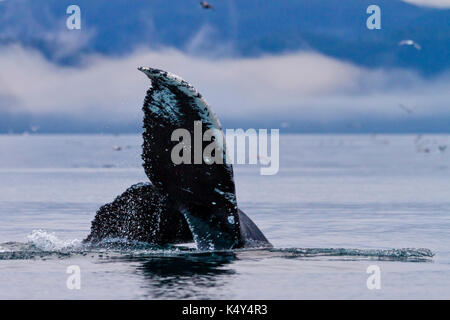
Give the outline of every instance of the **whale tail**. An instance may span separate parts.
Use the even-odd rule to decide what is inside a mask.
[[[261,231],[257,226],[242,210],[238,209],[239,217],[241,232],[241,236],[245,242],[244,247],[271,247],[271,245],[267,239]]]
[[[95,217],[91,225],[91,231],[85,241],[98,242],[105,239],[118,238],[123,238],[161,245],[167,244],[186,243],[193,241],[192,234],[185,219],[174,207],[170,201],[150,183],[139,183],[132,186],[119,196],[111,203],[103,205],[97,212]]]
[[[254,223],[237,207],[232,165],[226,161],[227,154],[225,142],[215,136],[204,142],[203,138],[210,132],[217,132],[224,136],[219,121],[200,93],[189,83],[177,76],[162,70],[143,67],[138,67],[151,80],[152,86],[147,92],[142,109],[144,113],[143,149],[142,154],[144,170],[152,184],[133,186],[111,204],[102,207],[94,220],[91,235],[87,239],[100,239],[106,236],[118,236],[160,244],[194,239],[200,249],[229,249],[253,246],[270,246],[270,244]],[[201,145],[193,147],[183,140],[173,139],[173,133],[180,129],[190,137],[200,136]],[[172,151],[182,143],[183,162],[179,163],[173,160]],[[207,147],[214,151],[214,156],[223,161],[206,161],[203,151]]]
[[[139,183],[128,188],[123,194],[119,196],[111,203],[103,205],[97,212],[91,226],[91,231],[85,241],[94,243],[106,239],[123,238],[160,245],[195,242],[200,250],[221,249],[229,249],[226,235],[222,237],[214,237],[214,228],[201,220],[191,220],[171,201],[150,183]],[[272,246],[256,225],[242,210],[238,209],[241,243],[233,248],[244,247],[265,247]]]

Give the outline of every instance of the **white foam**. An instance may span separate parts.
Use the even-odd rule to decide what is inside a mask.
[[[46,251],[56,251],[66,249],[72,249],[76,248],[81,247],[81,241],[77,239],[69,240],[62,240],[57,237],[54,233],[49,233],[45,231],[38,229],[40,230],[33,230],[31,234],[27,236],[28,241],[33,245],[39,249]]]

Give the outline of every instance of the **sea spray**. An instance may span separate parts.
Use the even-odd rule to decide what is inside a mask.
[[[77,239],[69,240],[62,240],[57,237],[54,233],[49,233],[43,230],[39,229],[40,230],[33,230],[31,234],[27,236],[28,242],[36,248],[45,251],[51,251],[70,250],[75,249],[81,247],[81,241]]]

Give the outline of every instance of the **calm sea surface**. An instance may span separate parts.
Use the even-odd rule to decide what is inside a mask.
[[[234,168],[239,206],[254,220],[274,246],[273,250],[242,250],[226,252],[199,252],[192,246],[157,248],[145,244],[109,243],[97,248],[83,246],[80,242],[89,232],[90,224],[99,206],[112,200],[132,184],[147,180],[140,163],[141,137],[137,135],[120,136],[98,135],[61,136],[26,135],[22,136],[0,136],[0,299],[97,299],[168,299],[172,298],[215,299],[378,299],[387,298],[450,299],[450,136],[439,135],[282,135],[280,139],[280,172],[273,176],[260,176],[258,167],[241,165]],[[67,289],[67,267],[77,265],[81,272],[81,289]],[[366,284],[368,277],[367,268],[373,264],[380,268],[381,289],[369,290]]]

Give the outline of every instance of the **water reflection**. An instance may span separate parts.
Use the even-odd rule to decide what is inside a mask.
[[[189,254],[173,256],[159,256],[146,258],[136,270],[143,275],[146,280],[145,286],[149,289],[147,298],[165,299],[163,298],[184,299],[192,298],[201,299],[218,299],[221,295],[221,287],[225,286],[230,279],[236,272],[231,266],[237,258],[234,252],[216,252],[212,253],[207,253]]]

